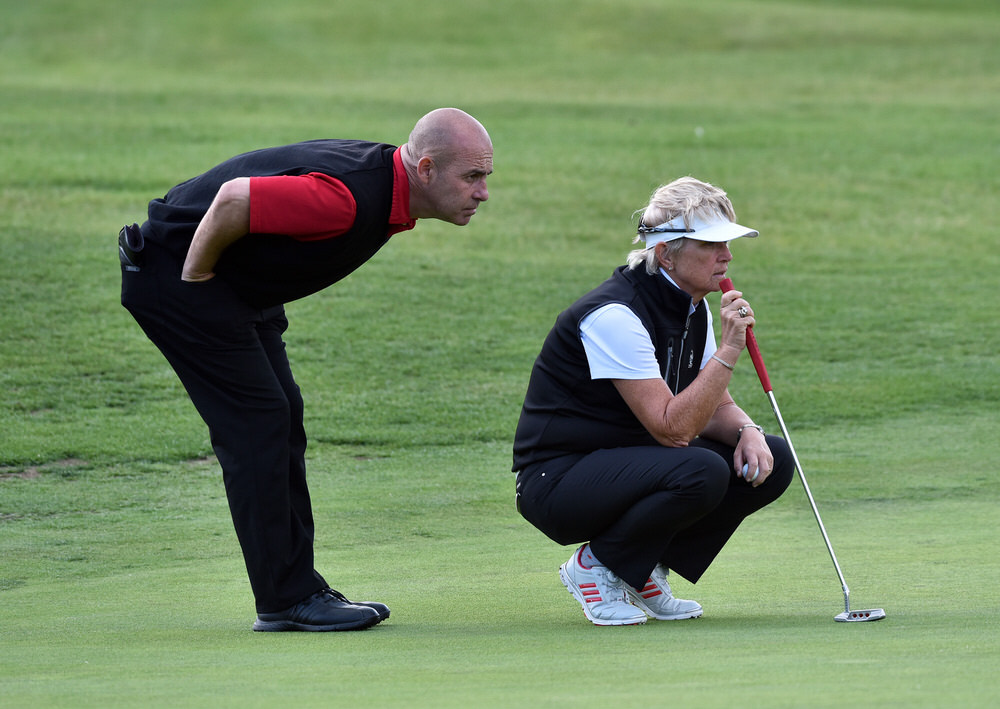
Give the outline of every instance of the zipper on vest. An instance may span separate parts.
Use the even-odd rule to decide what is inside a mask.
[[[668,343],[667,352],[668,356],[666,365],[664,378],[665,382],[669,385],[669,380],[670,370],[672,363],[674,342],[673,338],[669,338]]]
[[[679,354],[678,366],[673,393],[676,395],[679,389],[681,369],[682,367],[686,340],[688,335],[690,322],[692,313],[689,311],[685,323],[684,329],[681,340],[681,344]],[[692,350],[689,358],[688,369],[691,369],[693,365],[693,350]]]

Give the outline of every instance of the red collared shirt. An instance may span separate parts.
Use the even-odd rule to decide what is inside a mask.
[[[301,175],[250,177],[250,233],[286,235],[302,241],[310,241],[334,238],[346,232],[353,226],[356,215],[356,201],[345,184],[336,178],[320,173],[310,173]],[[397,148],[393,155],[393,191],[388,232],[389,236],[414,228],[416,220],[410,217],[408,179],[402,163],[401,149]]]

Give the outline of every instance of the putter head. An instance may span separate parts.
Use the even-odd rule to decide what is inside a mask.
[[[884,609],[868,609],[866,610],[858,610],[846,611],[835,616],[835,620],[839,622],[856,622],[875,621],[880,620],[886,617]]]

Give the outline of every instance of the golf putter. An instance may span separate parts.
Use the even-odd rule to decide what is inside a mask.
[[[845,611],[835,616],[837,622],[854,622],[875,621],[883,619],[886,615],[883,609],[850,610],[850,592],[803,471],[777,404],[766,368],[752,328],[746,330],[746,345],[759,379],[768,398],[782,433],[791,453],[798,476],[802,484],[843,589]],[[727,278],[721,281],[720,285],[723,293],[733,289],[732,281]]]

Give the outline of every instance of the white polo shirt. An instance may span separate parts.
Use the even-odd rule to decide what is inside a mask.
[[[609,303],[589,313],[580,323],[580,335],[585,350],[592,379],[625,379],[632,380],[660,378],[660,368],[655,356],[655,350],[648,332],[637,315],[622,303]],[[704,352],[700,367],[704,368],[717,349],[714,333],[712,313],[705,303],[708,323]],[[673,280],[661,268],[660,273],[676,286]]]

